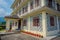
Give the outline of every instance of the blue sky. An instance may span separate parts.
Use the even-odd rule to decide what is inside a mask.
[[[3,17],[11,14],[12,13],[12,9],[10,8],[12,4],[14,1],[15,0],[0,0],[0,17]]]

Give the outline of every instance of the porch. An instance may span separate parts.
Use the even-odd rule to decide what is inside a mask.
[[[14,31],[20,31],[21,30],[20,26],[21,28],[21,21],[19,17],[15,15],[11,16],[5,16],[6,24],[6,31],[11,31],[9,32]]]

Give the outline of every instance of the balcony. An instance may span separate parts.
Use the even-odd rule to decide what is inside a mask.
[[[13,15],[15,13],[28,3],[29,0],[25,0],[24,2],[20,3],[20,5],[15,9],[14,10],[12,13]]]
[[[55,10],[60,11],[60,7],[59,3],[58,3],[55,1],[50,0],[50,2],[49,0],[46,4],[46,6]]]

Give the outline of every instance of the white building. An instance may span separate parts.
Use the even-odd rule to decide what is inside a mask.
[[[15,30],[19,30],[23,32],[24,33],[29,34],[35,36],[41,37],[45,37],[49,36],[58,35],[60,30],[60,0],[15,0],[11,7],[13,10],[12,14],[9,16],[7,16],[5,17],[6,21],[6,30],[13,30],[11,31]]]

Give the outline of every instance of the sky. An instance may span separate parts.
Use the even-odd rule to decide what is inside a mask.
[[[0,0],[0,17],[2,17],[10,15],[12,12],[11,5],[13,4],[14,0]]]

